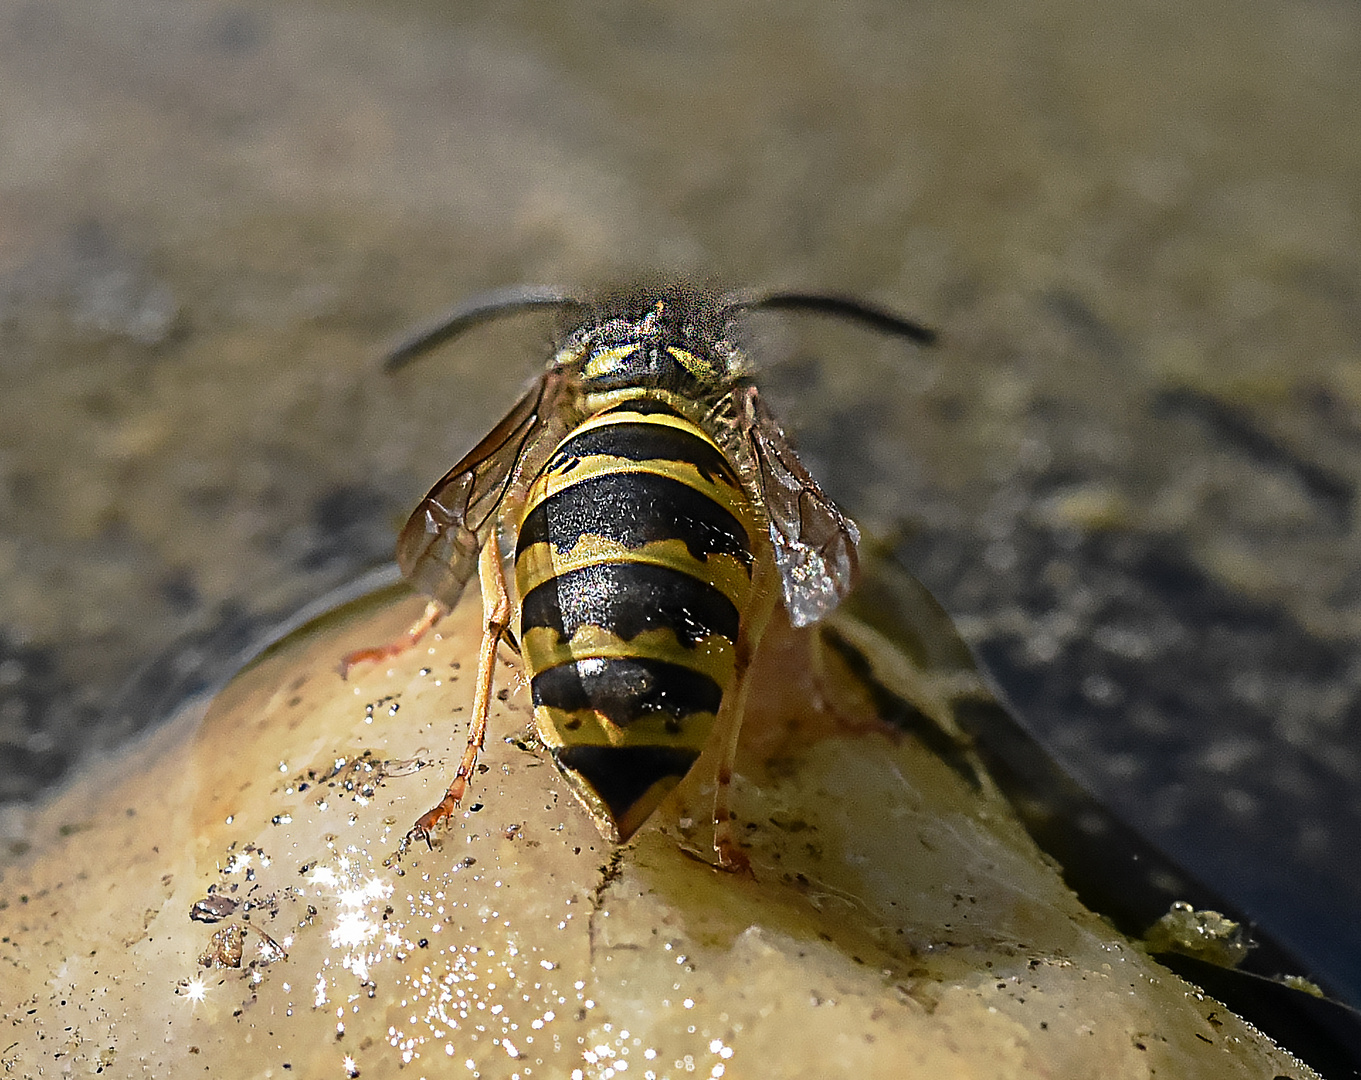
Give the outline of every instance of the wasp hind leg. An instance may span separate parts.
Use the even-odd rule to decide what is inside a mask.
[[[715,722],[716,735],[713,741],[719,752],[713,803],[713,843],[718,867],[725,871],[753,876],[748,856],[738,842],[735,819],[731,807],[733,773],[756,649],[771,615],[780,587],[772,559],[757,559],[757,570],[752,583],[752,604],[736,644],[736,668],[734,684],[725,695]]]
[[[499,548],[494,534],[484,545],[479,560],[479,572],[484,616],[473,707],[466,746],[457,771],[442,800],[418,819],[406,836],[403,847],[415,840],[425,840],[429,847],[433,828],[441,821],[451,816],[463,796],[485,739],[498,645],[509,628],[510,606]]]
[[[448,613],[448,608],[439,601],[431,600],[427,604],[421,616],[397,638],[385,645],[360,649],[347,654],[340,660],[339,669],[342,678],[347,678],[351,668],[361,663],[380,661],[396,657],[414,647],[427,632]]]

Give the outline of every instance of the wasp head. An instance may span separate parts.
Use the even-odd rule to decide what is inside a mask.
[[[729,388],[746,369],[745,354],[726,336],[727,311],[713,298],[700,293],[673,290],[640,294],[601,305],[594,320],[576,330],[554,360],[554,366],[576,366],[587,389],[598,392],[635,387],[658,388],[701,399]]]

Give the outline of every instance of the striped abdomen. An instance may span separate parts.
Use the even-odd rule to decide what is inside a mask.
[[[755,527],[751,505],[728,461],[708,434],[663,402],[643,396],[605,410],[573,430],[562,442],[528,493],[516,549],[516,578],[520,599],[520,640],[540,736],[569,782],[591,811],[627,838],[688,771],[707,741],[724,694],[733,682],[740,621],[750,593]]]

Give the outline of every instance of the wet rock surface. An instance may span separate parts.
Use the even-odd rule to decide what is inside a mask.
[[[883,722],[858,678],[829,661],[814,679],[809,636],[774,627],[764,643],[737,765],[736,814],[754,875],[727,874],[709,865],[700,822],[708,807],[705,760],[626,848],[606,845],[545,756],[522,737],[529,712],[512,660],[502,659],[489,740],[467,801],[429,847],[400,843],[417,814],[439,798],[462,743],[480,622],[476,603],[463,605],[426,647],[342,682],[335,657],[397,632],[419,607],[379,597],[295,634],[230,683],[206,712],[188,712],[139,749],[88,773],[32,822],[33,850],[0,866],[0,962],[5,972],[3,1067],[19,1075],[393,1076],[398,1075],[724,1077],[901,1076],[905,1066],[943,1077],[1146,1076],[1312,1080],[1314,1073],[1083,907],[981,773],[961,769]]]
[[[767,381],[815,471],[943,599],[1025,720],[1100,797],[1302,951],[1325,986],[1361,999],[1358,603],[1354,492],[1361,474],[1361,341],[1358,12],[1343,5],[1000,5],[912,10],[874,0],[832,8],[634,5],[548,12],[530,6],[184,5],[140,0],[105,7],[27,0],[0,13],[0,705],[0,823],[10,843],[26,843],[29,800],[225,676],[265,629],[388,552],[398,523],[431,482],[491,424],[540,360],[548,330],[538,321],[490,329],[415,372],[385,380],[373,362],[384,341],[467,292],[520,279],[588,284],[652,273],[844,288],[916,313],[946,332],[943,348],[921,356],[850,330],[762,320],[761,351],[785,362]]]

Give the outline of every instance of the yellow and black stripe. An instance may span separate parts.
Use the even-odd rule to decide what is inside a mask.
[[[520,638],[539,733],[561,771],[592,810],[626,839],[688,771],[707,741],[725,692],[733,685],[741,617],[749,598],[757,532],[753,508],[732,466],[710,436],[658,394],[643,391],[594,415],[565,437],[530,489],[518,532],[515,566],[520,603]]]

